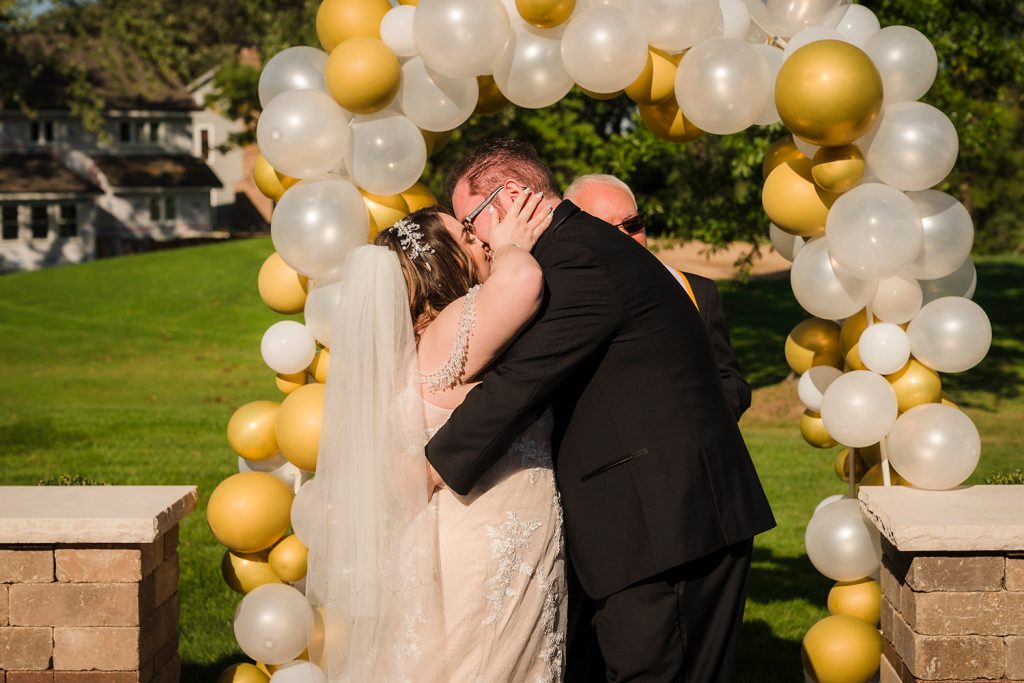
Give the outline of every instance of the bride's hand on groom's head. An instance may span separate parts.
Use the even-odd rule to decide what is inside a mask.
[[[537,241],[551,223],[553,208],[542,205],[544,197],[542,192],[536,193],[526,188],[513,201],[504,218],[491,227],[489,247],[492,254],[499,248],[511,244],[517,246],[527,251],[531,250]],[[487,208],[495,218],[497,213],[493,205]]]

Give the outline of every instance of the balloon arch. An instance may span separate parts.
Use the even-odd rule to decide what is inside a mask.
[[[764,161],[763,203],[774,248],[792,262],[792,292],[809,315],[785,339],[785,358],[800,377],[801,434],[818,449],[843,444],[834,468],[850,492],[822,501],[806,526],[806,549],[813,566],[836,583],[827,600],[830,614],[807,631],[803,647],[805,677],[821,683],[856,683],[873,678],[879,666],[879,538],[860,513],[854,490],[858,484],[901,484],[936,490],[955,488],[969,477],[978,462],[981,441],[973,423],[943,391],[939,374],[966,371],[985,357],[992,331],[984,311],[974,302],[973,224],[963,204],[935,189],[953,169],[959,147],[955,128],[943,112],[918,100],[931,86],[939,67],[935,49],[923,34],[905,25],[882,28],[870,9],[841,0],[400,0],[322,0],[315,23],[322,48],[290,47],[268,60],[259,82],[257,186],[277,204],[272,221],[273,253],[260,270],[258,284],[263,302],[281,314],[304,313],[305,324],[281,320],[263,335],[262,354],[285,398],[247,403],[233,414],[227,432],[241,471],[220,483],[209,499],[208,523],[226,549],[221,569],[228,584],[243,596],[233,625],[240,648],[257,663],[233,665],[220,680],[289,682],[327,680],[315,663],[320,622],[303,597],[308,523],[330,344],[328,318],[340,290],[338,268],[347,252],[410,211],[435,202],[419,180],[432,145],[470,117],[512,105],[536,109],[556,103],[576,85],[595,98],[626,94],[654,134],[681,143],[708,133],[725,135],[781,120],[792,134],[772,145]]]

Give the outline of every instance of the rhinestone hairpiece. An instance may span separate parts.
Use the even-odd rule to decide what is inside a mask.
[[[432,254],[436,251],[428,244],[422,244],[423,234],[419,225],[413,221],[403,218],[396,222],[390,229],[396,232],[399,236],[400,246],[408,255],[409,259],[415,259],[424,254]]]

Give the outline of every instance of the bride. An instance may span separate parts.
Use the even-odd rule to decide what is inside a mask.
[[[535,316],[543,293],[542,273],[529,251],[551,221],[549,209],[537,210],[543,197],[526,190],[492,231],[487,250],[453,217],[436,206],[415,212],[351,253],[345,263],[343,292],[332,325],[332,353],[314,495],[320,514],[311,533],[306,593],[317,614],[308,652],[333,681],[364,682],[466,683],[561,682],[565,643],[566,593],[561,511],[551,460],[551,413],[528,428],[468,496],[444,488],[434,491],[422,447],[474,387],[474,381]]]

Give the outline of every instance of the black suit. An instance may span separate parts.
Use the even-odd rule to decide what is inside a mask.
[[[570,558],[586,593],[594,599],[609,599],[634,584],[748,540],[776,524],[720,382],[710,341],[698,312],[659,260],[620,232],[565,201],[556,210],[552,224],[533,251],[543,269],[546,287],[542,305],[536,318],[427,445],[427,457],[449,487],[461,495],[469,492],[482,474],[504,454],[514,439],[551,404],[555,417],[554,448],[556,474],[564,508]],[[635,653],[637,658],[658,657],[658,653]]]

